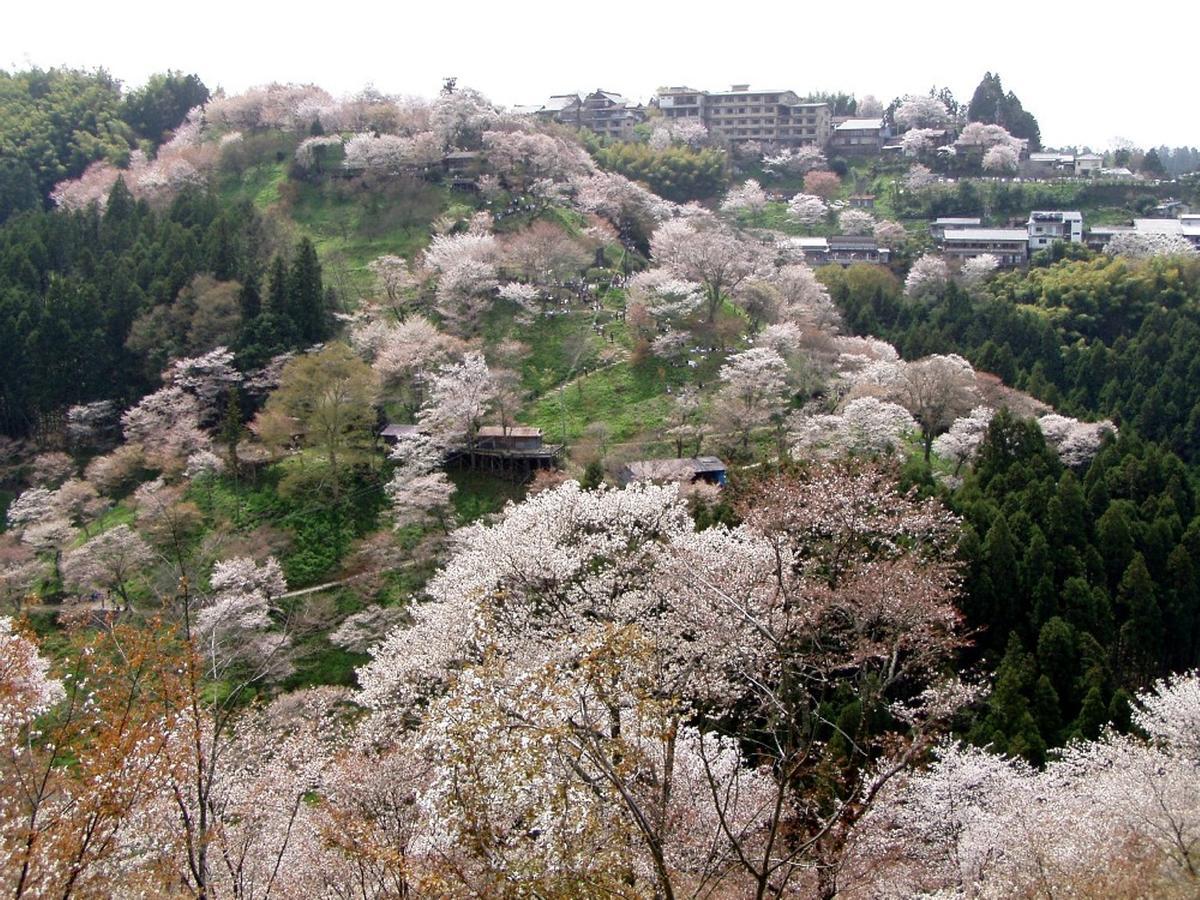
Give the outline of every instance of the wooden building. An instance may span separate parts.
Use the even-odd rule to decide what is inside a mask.
[[[669,458],[634,461],[627,464],[622,468],[618,476],[620,483],[624,486],[636,481],[669,482],[684,482],[693,483],[700,481],[720,486],[726,483],[727,466],[716,456],[702,456],[687,458]]]
[[[476,466],[492,471],[503,471],[528,474],[537,469],[550,469],[556,467],[558,457],[562,450],[562,445],[545,444],[542,429],[530,426],[512,425],[508,426],[482,426],[476,434],[473,451]]]

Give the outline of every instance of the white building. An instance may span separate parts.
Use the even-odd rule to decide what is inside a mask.
[[[1085,153],[1076,156],[1074,163],[1074,171],[1076,175],[1081,176],[1090,177],[1094,175],[1100,174],[1103,166],[1103,157],[1097,154]]]
[[[1030,214],[1027,224],[1029,253],[1050,247],[1056,240],[1068,243],[1081,243],[1083,239],[1083,218],[1079,211],[1035,211]]]

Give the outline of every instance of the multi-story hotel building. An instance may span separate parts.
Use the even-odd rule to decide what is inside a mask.
[[[707,92],[684,87],[671,87],[659,91],[654,101],[666,119],[695,118],[702,122],[712,133],[732,143],[753,141],[784,146],[825,146],[832,132],[830,108],[827,103],[804,103],[795,92],[786,90],[751,91],[748,85],[734,85],[729,92]]]

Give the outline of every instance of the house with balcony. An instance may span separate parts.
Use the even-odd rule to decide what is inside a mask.
[[[792,253],[799,252],[809,266],[816,267],[835,264],[845,267],[858,263],[885,265],[890,261],[890,249],[881,246],[869,235],[837,235],[828,237],[802,237],[788,238],[783,246]]]
[[[1074,154],[1050,152],[1035,152],[1029,154],[1028,158],[1022,165],[1022,173],[1029,177],[1042,178],[1062,177],[1074,175],[1076,162]]]
[[[1079,211],[1035,211],[1030,214],[1027,224],[1029,254],[1048,248],[1056,241],[1068,243],[1083,243],[1083,217]]]
[[[995,256],[1003,267],[1023,266],[1027,262],[1029,237],[1027,229],[1007,229],[972,227],[945,230],[940,240],[939,249],[946,258],[964,260],[987,254]]]
[[[968,228],[978,228],[982,226],[982,219],[978,217],[939,217],[929,224],[930,236],[936,241],[940,241],[946,231],[955,229]]]
[[[639,104],[635,104],[616,93],[599,89],[583,97],[577,94],[553,95],[540,105],[519,107],[518,112],[533,115],[539,119],[575,127],[585,127],[599,134],[618,139],[630,139],[633,135],[632,128],[646,119],[645,109]]]
[[[882,118],[853,118],[841,122],[833,128],[829,143],[830,151],[843,155],[877,155],[881,153],[890,133]]]
[[[578,124],[598,134],[627,141],[633,137],[633,128],[646,120],[646,113],[641,104],[635,104],[618,94],[598,89],[585,97],[578,112]]]

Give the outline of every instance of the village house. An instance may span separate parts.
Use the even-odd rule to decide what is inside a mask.
[[[842,121],[833,128],[829,144],[830,150],[844,155],[876,155],[880,154],[890,133],[881,118],[856,118]]]
[[[864,263],[886,265],[890,260],[890,249],[881,246],[870,236],[837,235],[828,237],[798,237],[786,239],[786,247],[794,251],[799,250],[803,255],[806,263],[813,267],[835,264],[845,267],[857,263]]]
[[[625,140],[632,138],[634,127],[646,120],[646,113],[641,104],[633,104],[619,94],[598,90],[586,96],[579,111],[579,124],[598,134]]]
[[[956,229],[981,227],[983,220],[979,217],[939,217],[929,224],[930,236],[936,241],[940,242],[946,231]]]
[[[1102,172],[1103,166],[1103,158],[1101,155],[1092,153],[1084,153],[1076,156],[1074,163],[1074,174],[1078,176],[1087,177],[1092,177]]]
[[[1028,158],[1022,165],[1022,173],[1028,177],[1042,178],[1074,175],[1076,162],[1074,155],[1051,152],[1035,152],[1029,154]]]
[[[733,144],[751,141],[780,146],[825,146],[832,130],[829,104],[804,102],[795,92],[787,90],[751,91],[748,84],[733,85],[729,92],[705,92],[686,87],[672,87],[659,90],[653,102],[667,119],[698,119],[715,135]]]
[[[875,195],[865,194],[856,194],[848,198],[850,207],[874,212],[876,201]]]
[[[1029,234],[1026,229],[1010,229],[968,227],[946,229],[940,240],[939,248],[945,257],[964,260],[987,254],[997,257],[1001,266],[1011,267],[1024,265],[1028,257]]]
[[[618,480],[622,486],[638,481],[695,483],[701,481],[722,487],[726,482],[727,466],[716,456],[700,456],[702,457],[651,459],[631,462],[622,467],[618,475]]]
[[[451,186],[462,189],[471,190],[476,188],[480,178],[486,171],[485,161],[483,155],[477,151],[456,151],[444,155],[442,162],[443,170]]]
[[[1056,240],[1068,243],[1081,243],[1083,239],[1083,217],[1079,211],[1032,211],[1027,222],[1029,253],[1050,247]]]
[[[1133,220],[1132,224],[1126,225],[1091,227],[1085,235],[1085,243],[1090,249],[1103,250],[1111,239],[1120,234],[1132,233],[1145,234],[1175,234],[1183,237],[1200,250],[1200,214],[1185,214],[1170,219],[1154,218],[1141,218]]]
[[[646,113],[641,104],[634,104],[617,93],[598,89],[582,98],[577,94],[552,95],[542,105],[518,107],[518,111],[524,114],[531,114],[544,121],[554,122],[574,127],[583,127],[608,137],[627,140],[633,137],[633,128],[646,120]]]
[[[563,445],[544,444],[542,429],[536,427],[517,425],[490,425],[480,427],[475,435],[474,456],[486,461],[484,465],[491,470],[507,470],[528,473],[535,469],[554,468]]]

